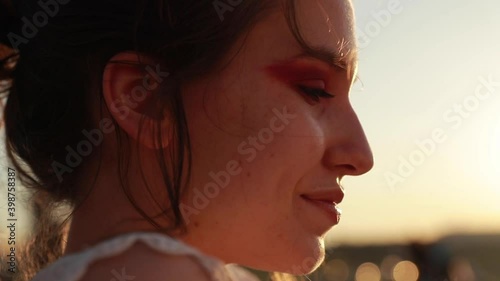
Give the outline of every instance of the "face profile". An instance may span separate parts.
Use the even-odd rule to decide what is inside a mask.
[[[361,124],[349,100],[349,92],[356,79],[358,66],[353,6],[349,0],[233,1],[229,4],[194,1],[151,0],[114,7],[68,2],[30,44],[37,47],[21,47],[5,116],[7,138],[14,155],[19,154],[37,176],[30,188],[48,196],[33,201],[36,206],[46,205],[48,209],[39,208],[38,220],[43,230],[57,202],[70,202],[71,221],[64,230],[67,238],[52,265],[39,274],[36,281],[55,273],[68,256],[83,257],[83,251],[105,253],[108,244],[123,248],[95,261],[81,281],[102,277],[123,262],[132,275],[151,280],[161,275],[177,280],[203,280],[194,260],[173,257],[167,253],[173,249],[205,261],[200,264],[237,264],[260,270],[300,275],[312,273],[325,259],[325,236],[341,219],[341,204],[346,191],[340,183],[343,177],[366,174],[373,167],[373,156]],[[14,113],[39,105],[22,98],[42,93],[61,103],[38,108],[38,120],[47,126],[31,132],[35,117]],[[68,151],[79,151],[82,141],[93,142],[85,156],[79,155],[81,161],[68,163]],[[43,48],[55,58],[37,64],[38,50]],[[50,61],[56,77],[46,70]],[[151,249],[151,245],[163,249],[161,254]],[[21,124],[25,131],[15,129],[13,124]],[[139,272],[133,264],[141,264],[143,270]],[[43,140],[57,140],[44,145]],[[80,13],[82,18],[68,16]],[[84,26],[92,32],[81,32]]]
[[[214,182],[211,173],[226,170],[226,166],[232,162],[239,173],[230,176],[227,182],[198,214],[188,212],[191,232],[182,238],[191,243],[202,240],[199,235],[204,235],[203,244],[198,246],[208,252],[216,252],[227,261],[251,264],[255,267],[270,270],[274,267],[284,271],[291,270],[290,264],[302,264],[302,259],[311,258],[310,268],[301,268],[300,275],[312,270],[324,257],[324,235],[337,221],[317,203],[323,201],[341,201],[344,195],[338,181],[342,176],[363,174],[372,168],[372,155],[360,124],[350,104],[348,95],[356,73],[356,48],[353,31],[352,8],[348,1],[298,1],[297,16],[305,40],[319,52],[305,55],[288,29],[285,18],[278,13],[257,24],[247,37],[243,48],[223,72],[199,86],[195,84],[188,86],[185,95],[188,118],[194,121],[190,129],[194,160],[192,186],[202,190],[207,183]],[[230,249],[249,251],[249,258],[242,259]],[[194,206],[196,194],[192,192],[184,202],[188,206]],[[322,96],[321,90],[333,94],[333,98]],[[272,131],[273,121],[277,123],[276,130]],[[212,239],[205,233],[213,233]],[[224,242],[218,239],[225,235]]]

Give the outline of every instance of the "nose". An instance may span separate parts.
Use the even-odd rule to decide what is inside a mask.
[[[353,175],[351,176],[361,175],[371,170],[374,164],[373,155],[369,144],[363,129],[356,114],[352,109],[344,115],[344,118],[333,120],[333,124],[326,129],[326,147],[323,159],[323,165],[338,175]]]

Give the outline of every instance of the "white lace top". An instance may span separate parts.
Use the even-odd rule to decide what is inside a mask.
[[[187,255],[195,258],[209,275],[212,281],[259,281],[258,278],[248,271],[234,264],[226,264],[214,257],[209,256],[192,247],[180,241],[163,234],[158,233],[140,232],[135,232],[118,236],[102,242],[83,251],[63,257],[53,263],[39,272],[31,281],[78,281],[84,276],[90,264],[100,259],[118,255],[124,252],[134,244],[140,241],[151,248],[161,253],[169,255]],[[125,273],[119,269],[111,273],[115,276],[114,280],[123,280]]]

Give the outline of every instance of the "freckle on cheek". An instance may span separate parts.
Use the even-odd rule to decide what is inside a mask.
[[[248,177],[252,176],[251,175],[250,171],[249,173],[248,171],[246,175],[248,176],[246,177]]]

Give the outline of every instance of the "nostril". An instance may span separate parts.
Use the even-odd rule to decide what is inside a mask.
[[[340,164],[342,165],[338,165],[337,168],[338,169],[344,174],[347,175],[352,175],[357,173],[358,169],[359,168],[355,168],[357,167],[351,164]]]

